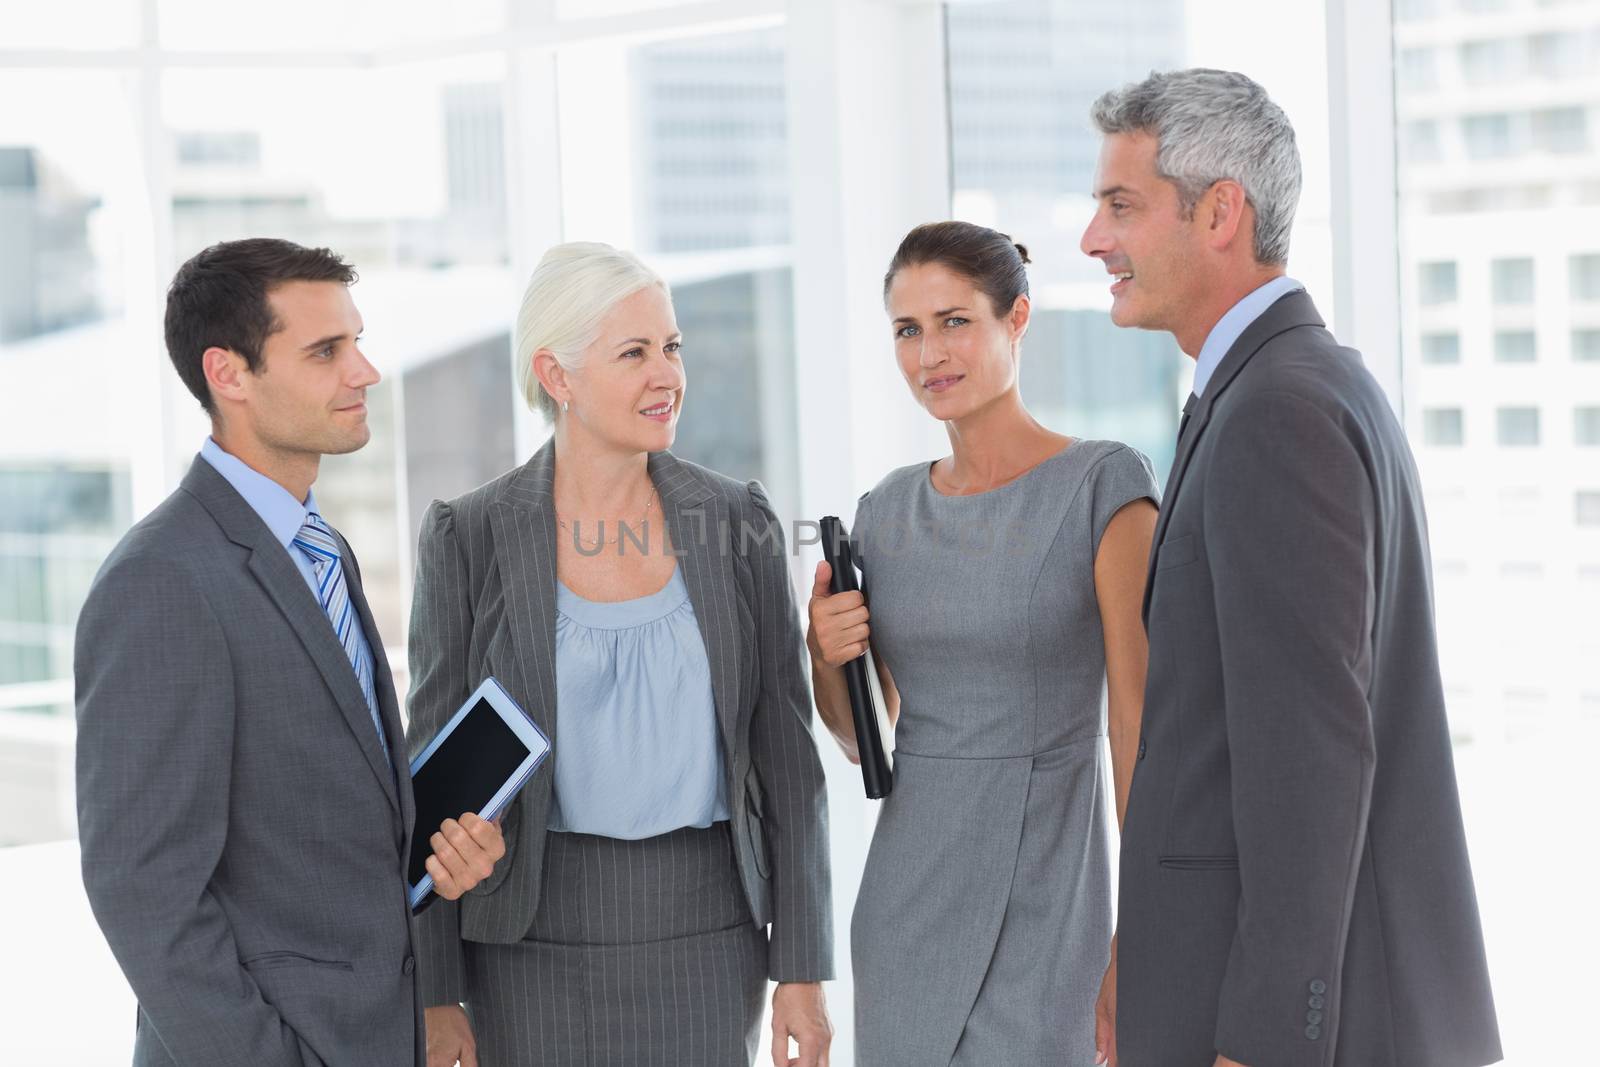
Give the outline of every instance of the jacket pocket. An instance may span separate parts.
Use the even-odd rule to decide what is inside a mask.
[[[353,972],[355,968],[352,963],[345,961],[326,960],[291,951],[273,951],[250,955],[241,960],[241,964],[248,969],[258,970],[282,967],[303,966],[333,969],[346,972]]]
[[[1168,855],[1158,857],[1158,864],[1165,868],[1179,870],[1238,870],[1239,862],[1237,855],[1194,856],[1196,855]]]
[[[1160,571],[1181,566],[1195,561],[1199,557],[1193,533],[1180,536],[1171,538],[1163,542],[1158,551],[1155,570]]]
[[[490,875],[468,891],[468,896],[483,898],[495,893],[506,880],[512,868],[517,861],[520,841],[519,832],[523,816],[522,805],[526,802],[531,803],[528,799],[529,790],[534,788],[531,778],[529,783],[515,795],[502,813],[502,834],[506,853],[494,866]],[[545,762],[535,773],[536,778],[553,757],[553,752],[546,756]]]
[[[745,827],[748,841],[758,873],[763,878],[770,878],[770,863],[768,855],[764,825],[764,795],[753,764],[745,776]]]

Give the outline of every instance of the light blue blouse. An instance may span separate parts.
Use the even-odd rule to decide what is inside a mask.
[[[724,764],[705,645],[680,568],[660,592],[618,603],[587,600],[556,582],[556,644],[557,734],[554,750],[554,793],[548,814],[547,829],[635,840],[730,819]]]

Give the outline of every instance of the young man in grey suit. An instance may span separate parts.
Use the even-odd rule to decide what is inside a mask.
[[[1105,137],[1094,190],[1099,205],[1081,243],[1114,277],[1112,319],[1119,325],[1169,331],[1198,363],[1154,539],[1145,603],[1150,656],[1143,724],[1122,839],[1119,930],[1100,1003],[1100,1054],[1126,1067],[1467,1067],[1498,1061],[1501,1053],[1459,803],[1434,633],[1430,566],[1420,483],[1401,427],[1358,353],[1333,340],[1303,289],[1284,274],[1301,170],[1292,127],[1258,84],[1237,73],[1191,70],[1158,75],[1100,98],[1092,116]]]
[[[423,1038],[404,874],[414,812],[401,722],[389,671],[350,547],[321,517],[311,490],[322,455],[352,452],[369,440],[364,395],[380,376],[357,347],[362,323],[349,294],[352,268],[326,250],[258,238],[212,246],[183,265],[170,286],[166,316],[167,348],[181,378],[212,418],[212,433],[177,490],[125,536],[102,567],[80,615],[76,644],[77,784],[83,874],[92,908],[139,1002],[133,1062],[140,1067],[304,1067],[422,1063]],[[488,875],[505,850],[499,828],[466,813],[437,829],[428,866],[443,897],[454,899]]]

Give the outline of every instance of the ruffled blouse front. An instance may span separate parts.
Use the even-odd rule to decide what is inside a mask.
[[[666,586],[654,594],[619,602],[591,602],[556,582],[556,626],[557,734],[554,747],[554,792],[546,826],[550,831],[587,833],[622,839],[643,839],[686,827],[704,828],[730,817],[724,765],[705,644],[681,573],[676,569]]]

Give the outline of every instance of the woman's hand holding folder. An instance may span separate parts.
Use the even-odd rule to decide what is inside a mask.
[[[820,717],[848,759],[858,764],[860,759],[847,683],[842,667],[868,650],[870,637],[869,612],[861,591],[831,593],[832,568],[825,560],[817,565],[816,576],[807,609],[808,621],[806,641],[812,664],[814,698]]]
[[[828,666],[838,668],[868,652],[870,634],[869,611],[862,593],[856,590],[835,594],[831,593],[832,569],[825,560],[818,564],[808,611],[810,624],[807,638],[808,646],[814,658],[820,656]]]
[[[813,691],[819,715],[851,763],[861,764],[860,742],[846,666],[871,651],[870,613],[863,594],[857,589],[832,593],[833,575],[830,562],[819,562],[808,608],[807,648],[812,661]],[[868,661],[875,670],[884,737],[898,718],[900,698],[889,670],[882,658],[875,655]],[[887,771],[874,771],[873,779],[883,778],[882,787],[887,788]],[[869,786],[869,796],[882,795]]]

